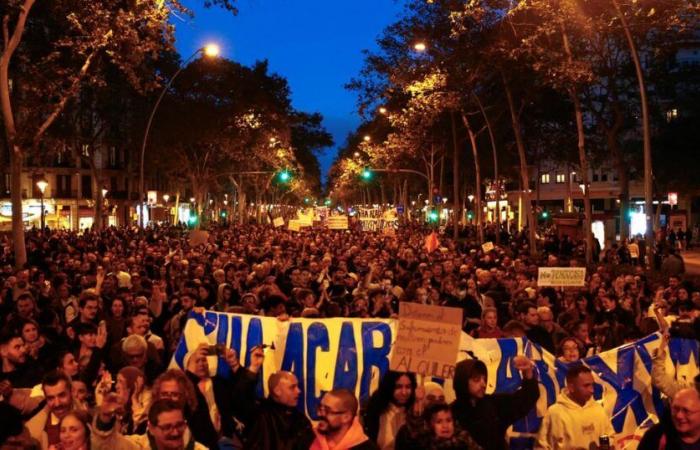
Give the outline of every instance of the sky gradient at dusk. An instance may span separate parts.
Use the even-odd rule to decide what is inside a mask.
[[[334,137],[337,147],[342,146],[348,133],[360,123],[355,110],[355,94],[344,89],[343,85],[359,72],[363,60],[362,49],[374,49],[376,39],[384,28],[395,20],[402,7],[400,0],[239,0],[237,17],[220,9],[206,9],[199,7],[192,1],[186,3],[196,11],[194,19],[180,17],[173,20],[177,30],[177,47],[184,59],[207,41],[219,42],[225,57],[247,65],[268,58],[271,71],[279,74],[287,79],[291,88],[294,107],[302,111],[323,113],[325,126]],[[322,171],[324,178],[337,149],[329,149],[321,159]]]

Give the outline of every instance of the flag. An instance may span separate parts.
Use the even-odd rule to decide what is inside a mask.
[[[431,234],[426,237],[425,243],[425,247],[429,254],[436,250],[439,246],[439,241],[437,237],[437,233],[436,232],[432,232]]]

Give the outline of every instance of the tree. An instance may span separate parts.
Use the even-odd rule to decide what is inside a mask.
[[[11,180],[11,194],[13,209],[13,236],[16,266],[21,267],[27,262],[22,215],[21,173],[24,158],[40,149],[45,134],[62,112],[70,99],[74,98],[85,85],[98,85],[104,81],[103,74],[96,70],[98,60],[104,59],[122,70],[129,81],[144,88],[140,70],[149,59],[157,57],[159,51],[173,43],[173,29],[168,20],[170,10],[186,11],[176,0],[169,2],[167,8],[160,2],[122,2],[110,0],[57,0],[35,4],[35,0],[5,0],[2,21],[2,52],[0,56],[0,102],[7,145],[10,152]],[[231,0],[214,0],[206,2],[233,10]]]

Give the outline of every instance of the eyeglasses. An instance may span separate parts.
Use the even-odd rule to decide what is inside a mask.
[[[682,415],[687,417],[696,414],[700,413],[700,410],[690,410],[686,408],[684,408],[672,406],[671,411],[673,415]]]
[[[319,405],[317,409],[317,412],[321,415],[338,415],[346,413],[348,411],[334,411],[324,405]]]
[[[170,432],[175,430],[179,431],[183,431],[187,426],[187,422],[185,421],[180,421],[182,422],[172,423],[174,424],[155,425],[155,426],[165,433],[170,433]]]

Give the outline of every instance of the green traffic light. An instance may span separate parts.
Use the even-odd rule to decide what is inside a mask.
[[[227,215],[226,211],[221,211],[221,217],[225,218]]]
[[[541,217],[544,219],[547,219],[549,215],[548,211],[544,211],[541,213]]]
[[[191,213],[188,219],[188,224],[191,225],[195,225],[197,222],[197,215],[193,213]]]
[[[368,169],[364,169],[362,172],[361,176],[365,181],[369,181],[372,177],[372,172]]]
[[[332,203],[330,199],[326,199],[324,203],[325,205],[326,206],[330,206]]]
[[[428,214],[428,218],[430,222],[434,222],[438,221],[439,217],[438,213],[436,211],[432,211]]]
[[[472,220],[474,216],[473,212],[471,211],[470,210],[467,214],[467,218],[470,220]]]
[[[279,181],[283,183],[286,183],[290,181],[291,179],[291,175],[289,171],[287,170],[283,170],[285,171],[280,172],[278,176]]]

